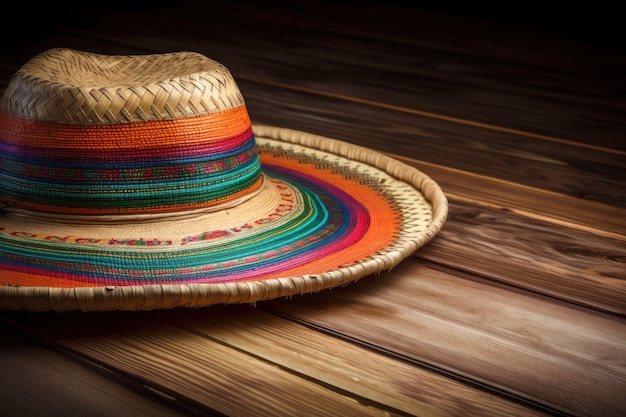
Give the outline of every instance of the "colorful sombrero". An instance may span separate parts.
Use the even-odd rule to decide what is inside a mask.
[[[42,311],[47,310],[66,311],[143,310],[245,303],[319,291],[351,283],[365,276],[392,268],[434,237],[446,221],[448,201],[437,184],[420,171],[377,152],[340,141],[301,132],[251,123],[240,91],[226,67],[198,53],[182,52],[149,55],[109,56],[58,48],[39,54],[20,68],[8,85],[0,103],[0,309]]]

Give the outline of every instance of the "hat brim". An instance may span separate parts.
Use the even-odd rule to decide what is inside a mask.
[[[219,304],[247,303],[319,291],[348,284],[368,275],[390,269],[431,240],[443,226],[448,212],[447,200],[438,184],[418,170],[373,150],[336,140],[293,130],[254,124],[253,129],[265,179],[263,189],[245,202],[215,211],[141,221],[74,223],[60,216],[52,220],[6,211],[0,215],[0,309],[39,311],[90,311],[166,309],[180,307],[196,308]]]

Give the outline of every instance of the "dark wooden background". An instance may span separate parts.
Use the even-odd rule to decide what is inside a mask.
[[[399,2],[366,2],[356,7],[347,2],[167,2],[105,4],[18,4],[3,13],[0,91],[20,65],[47,48],[61,46],[108,54],[145,53],[194,50],[226,64],[238,81],[253,121],[302,130],[371,147],[419,168],[439,183],[450,200],[450,216],[439,236],[396,269],[332,291],[248,305],[148,312],[64,313],[0,312],[0,416],[87,416],[278,415],[511,416],[544,415],[606,417],[626,415],[626,58],[619,8],[601,3],[554,5],[524,3],[454,8],[444,5],[404,6]]]

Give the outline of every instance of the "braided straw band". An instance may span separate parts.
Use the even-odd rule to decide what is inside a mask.
[[[439,232],[447,215],[447,200],[435,182],[417,170],[371,150],[306,133],[262,126],[254,126],[261,161],[270,179],[259,194],[236,208],[178,221],[105,227],[71,227],[40,224],[23,224],[10,213],[0,214],[0,277],[5,286],[0,286],[0,308],[37,310],[148,310],[157,308],[198,307],[224,303],[246,303],[321,290],[349,283],[367,275],[391,268],[430,240]],[[98,276],[110,281],[93,282]],[[117,237],[116,241],[98,241],[103,239]]]

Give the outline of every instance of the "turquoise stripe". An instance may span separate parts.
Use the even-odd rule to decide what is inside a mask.
[[[117,181],[110,184],[117,185],[117,189],[110,189],[105,185],[98,186],[88,182],[83,185],[65,185],[59,189],[58,182],[47,184],[43,182],[34,182],[21,179],[16,183],[12,178],[0,175],[0,180],[3,184],[3,193],[10,198],[27,201],[31,201],[46,205],[63,207],[116,208],[125,208],[140,207],[145,204],[151,207],[172,204],[186,204],[219,199],[249,187],[259,179],[261,174],[260,161],[256,158],[232,170],[218,174],[210,174],[191,180],[180,180],[121,184]]]

